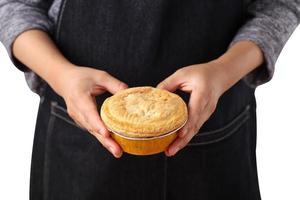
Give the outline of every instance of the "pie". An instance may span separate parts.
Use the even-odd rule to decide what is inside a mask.
[[[185,103],[182,98],[175,94],[162,89],[158,89],[153,87],[146,86],[144,87],[134,87],[117,92],[116,94],[106,99],[102,104],[100,113],[103,121],[109,130],[115,133],[121,134],[121,135],[133,138],[145,138],[163,135],[174,131],[182,126],[187,121],[187,108]]]

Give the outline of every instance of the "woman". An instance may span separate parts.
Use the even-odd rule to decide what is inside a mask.
[[[298,24],[300,17],[300,3],[296,1],[280,0],[276,1],[264,0],[251,1],[233,0],[229,2],[225,0],[191,0],[187,1],[137,0],[126,1],[110,0],[68,0],[36,0],[32,1],[2,0],[0,7],[1,40],[7,48],[14,63],[25,72],[28,83],[32,90],[40,95],[41,99],[36,127],[32,159],[30,199],[156,199],[240,199],[249,200],[260,199],[257,175],[255,150],[256,142],[255,87],[267,81],[272,77],[274,64],[284,44]],[[179,136],[163,154],[141,157],[124,154],[118,144],[111,138],[98,113],[99,107],[105,98],[123,88],[143,85],[150,85],[179,93],[188,104],[189,116],[188,122],[180,131]]]

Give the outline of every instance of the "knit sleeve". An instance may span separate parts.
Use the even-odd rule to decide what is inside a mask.
[[[274,66],[279,55],[285,44],[299,23],[300,17],[300,0],[257,0],[250,4],[247,10],[248,17],[246,22],[240,29],[234,38],[230,46],[239,41],[246,40],[256,43],[262,50],[264,57],[264,63],[244,77],[244,79],[248,85],[255,88],[255,87],[268,81],[272,78],[274,71]]]
[[[38,29],[42,30],[46,32],[51,32],[53,24],[51,20],[48,17],[48,12],[49,8],[53,2],[53,0],[0,0],[0,40],[3,44],[7,50],[8,54],[15,66],[19,69],[23,71],[27,71],[29,69],[20,62],[14,57],[12,51],[12,47],[13,43],[18,36],[22,33],[28,30],[33,29]]]

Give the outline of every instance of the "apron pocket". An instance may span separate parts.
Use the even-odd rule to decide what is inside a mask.
[[[68,114],[66,109],[61,106],[59,106],[57,102],[52,101],[51,104],[51,115],[55,115],[54,116],[59,118],[64,121],[83,130],[85,130],[80,127],[80,126],[75,123],[74,120],[71,119]]]
[[[101,161],[107,158],[107,153],[100,154],[99,149],[96,149],[102,146],[95,137],[85,130],[79,127],[69,116],[65,108],[59,105],[54,101],[49,102],[51,110],[46,136],[44,169],[44,180],[43,184],[44,190],[44,199],[88,199],[87,195],[93,193],[94,185],[96,181],[97,165],[95,164],[101,157]],[[97,153],[100,156],[96,157]]]
[[[65,154],[68,152],[73,154],[81,154],[79,155],[85,154],[90,151],[90,150],[94,145],[97,141],[89,132],[82,128],[74,122],[72,118],[68,115],[67,110],[56,102],[52,100],[51,105],[51,113],[48,130],[47,136],[50,143],[53,147],[58,149]],[[53,146],[56,145],[56,147]]]
[[[223,140],[227,138],[235,133],[247,122],[250,117],[250,105],[247,105],[241,113],[240,113],[228,123],[221,127],[210,131],[201,132],[201,131],[196,134],[189,143],[188,146],[194,146],[212,144]]]

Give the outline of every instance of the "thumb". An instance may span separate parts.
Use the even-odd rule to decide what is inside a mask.
[[[167,90],[171,92],[173,92],[178,88],[181,83],[180,76],[177,72],[175,72],[157,85],[157,88]]]
[[[97,76],[96,80],[97,84],[98,84],[103,87],[108,91],[113,94],[121,90],[128,88],[128,85],[112,76],[108,73],[104,71],[102,71],[102,73]]]

